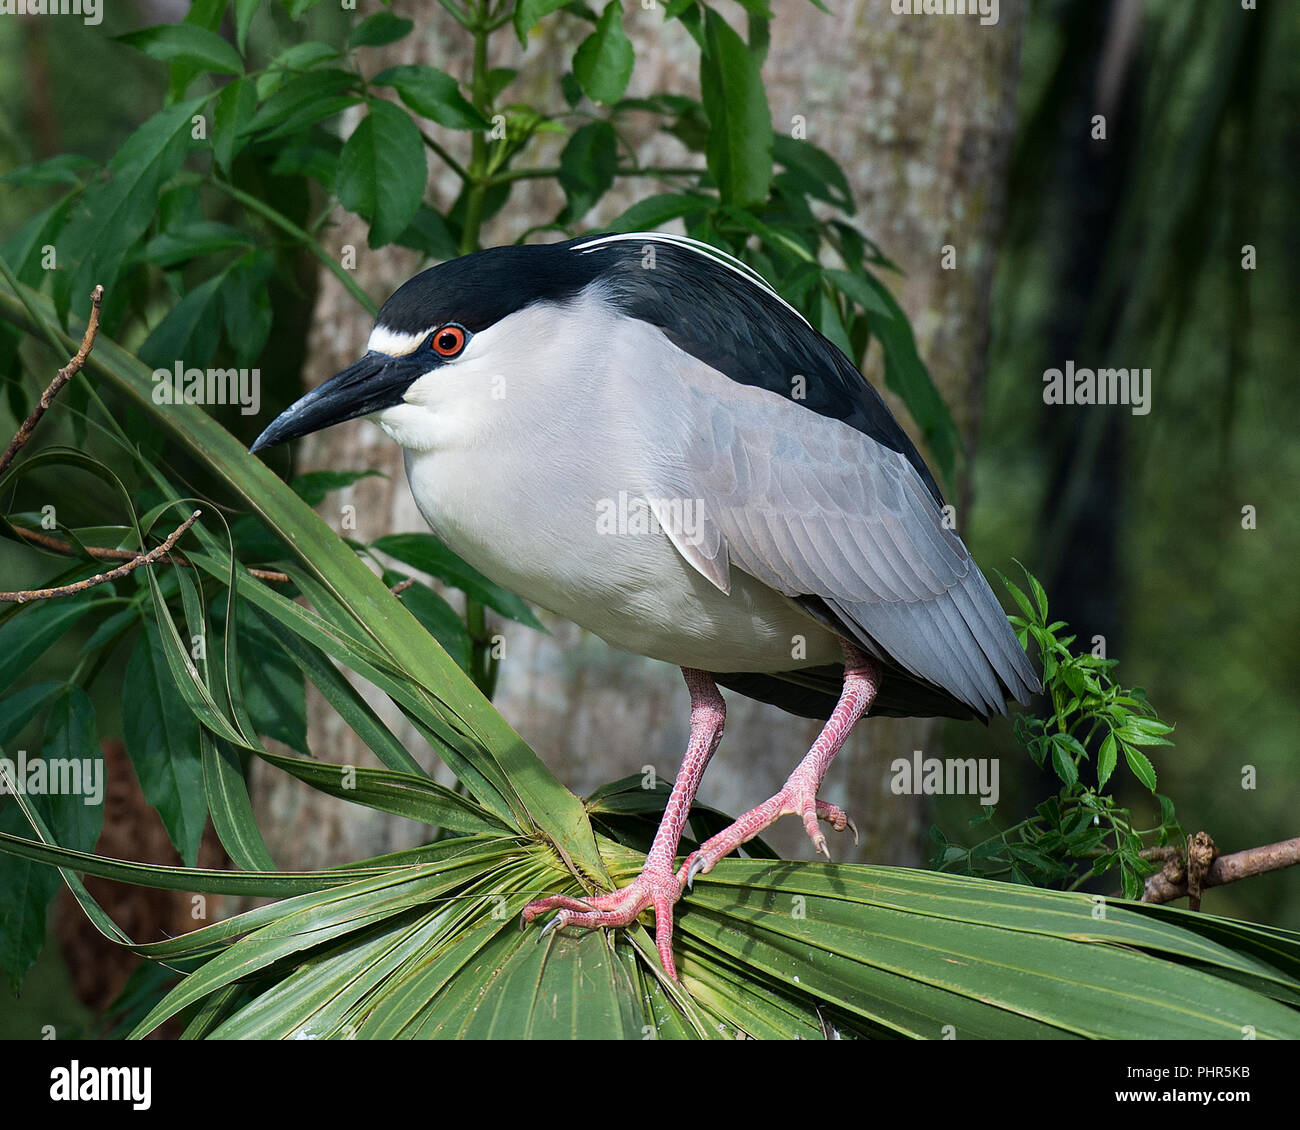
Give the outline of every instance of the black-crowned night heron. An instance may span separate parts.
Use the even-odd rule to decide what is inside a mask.
[[[408,480],[421,513],[442,541],[492,580],[624,649],[680,666],[691,698],[689,746],[641,876],[622,890],[584,900],[554,896],[529,905],[523,919],[558,910],[548,926],[623,926],[652,906],[663,965],[673,976],[672,911],[685,885],[783,814],[799,815],[818,850],[829,855],[818,819],[844,829],[846,813],[816,798],[822,776],[862,714],[987,717],[1039,689],[1038,679],[983,575],[944,515],[936,480],[881,398],[847,358],[745,264],[711,247],[682,237],[640,232],[486,250],[426,270],[403,285],[382,307],[364,357],[290,406],[255,442],[254,451],[367,415],[403,447]],[[680,835],[704,771],[721,738],[726,713],[718,684],[801,715],[830,720],[779,791],[674,867]]]

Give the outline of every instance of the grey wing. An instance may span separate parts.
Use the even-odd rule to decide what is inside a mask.
[[[732,385],[727,397],[710,381],[686,383],[679,423],[690,440],[676,452],[662,475],[674,489],[703,502],[706,535],[694,546],[677,545],[689,561],[723,589],[728,562],[796,601],[887,664],[948,693],[981,714],[1004,713],[1007,695],[1024,702],[1040,683],[987,582],[909,460],[855,429],[767,392]]]

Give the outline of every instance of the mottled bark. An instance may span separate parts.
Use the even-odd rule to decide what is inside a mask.
[[[775,127],[787,131],[795,114],[807,119],[808,137],[842,162],[860,205],[859,224],[907,274],[892,283],[916,330],[920,348],[970,450],[975,446],[985,365],[990,280],[1003,206],[1004,173],[1011,136],[1022,15],[1007,4],[995,28],[964,17],[895,17],[887,0],[839,4],[833,16],[792,0],[777,4],[765,74]],[[550,637],[507,624],[497,706],[567,784],[579,793],[648,765],[670,779],[688,739],[688,695],[677,670],[617,651],[572,625],[545,615]],[[880,719],[861,725],[830,770],[824,797],[850,810],[864,835],[859,849],[843,834],[830,839],[835,858],[917,865],[925,859],[923,800],[889,793],[888,761],[936,745],[937,725],[930,721]],[[378,818],[262,774],[259,793],[273,850],[286,865],[310,866],[368,855],[417,842],[424,830],[397,819]],[[699,800],[735,814],[776,791],[817,734],[818,725],[731,695],[726,735],[700,790]],[[399,452],[376,428],[353,423],[308,439],[301,448],[302,467],[380,467],[391,479],[364,481],[328,505],[356,505],[359,538],[424,527],[404,482]],[[679,26],[662,24],[662,12],[628,4],[626,23],[638,53],[630,94],[695,90],[696,48]],[[370,321],[324,272],[306,383],[315,384],[357,355]],[[523,66],[530,72],[507,94],[510,100],[555,102],[557,75],[585,28],[563,19],[549,22],[530,42]],[[524,228],[553,217],[561,201],[554,186],[527,181],[485,231],[485,244],[512,241]],[[345,224],[332,239],[358,247],[358,281],[380,300],[415,270],[415,257],[398,249],[369,254],[360,228]],[[369,765],[371,759],[322,704],[312,701],[312,748],[328,759]],[[644,181],[622,183],[586,224],[595,228],[636,198],[663,188]],[[788,819],[767,836],[780,853],[806,859],[812,852],[798,821]],[[684,156],[674,139],[648,135],[649,122],[634,140],[644,159],[679,163]],[[464,37],[432,16],[422,43],[457,46]],[[390,710],[385,716],[418,758],[431,763],[425,744]],[[519,43],[502,36],[494,64],[520,66]],[[431,191],[439,208],[454,199],[455,180],[440,174]],[[437,53],[429,60],[463,75],[469,59]],[[940,268],[943,245],[955,248],[956,270]],[[867,374],[883,388],[878,356],[871,354]],[[967,498],[958,494],[959,524]]]

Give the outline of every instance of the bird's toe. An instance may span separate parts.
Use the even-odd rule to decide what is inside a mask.
[[[654,911],[656,922],[656,943],[666,971],[675,979],[676,975],[672,957],[673,904],[681,897],[681,884],[673,871],[646,869],[630,884],[615,891],[581,900],[565,896],[554,896],[531,903],[523,911],[522,926],[551,911],[558,912],[539,932],[539,939],[569,926],[585,929],[627,927],[647,908]]]

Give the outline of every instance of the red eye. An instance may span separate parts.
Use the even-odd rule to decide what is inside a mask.
[[[448,324],[435,332],[432,342],[432,347],[435,352],[444,357],[453,357],[460,353],[466,343],[466,332],[460,325]]]

